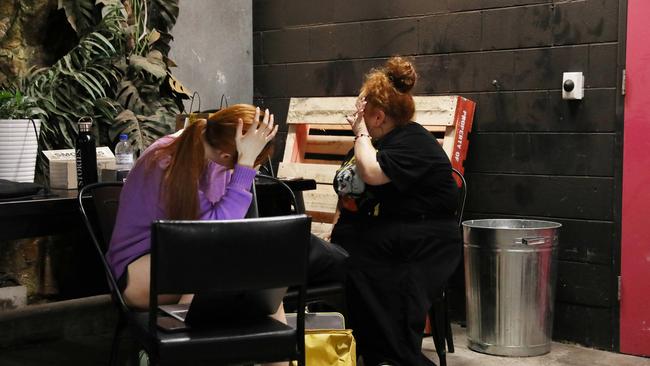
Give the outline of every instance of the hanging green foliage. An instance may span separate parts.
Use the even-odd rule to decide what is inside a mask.
[[[42,127],[42,141],[46,149],[72,148],[77,134],[76,123],[81,116],[92,116],[96,123],[96,136],[101,145],[114,146],[120,133],[127,133],[136,151],[140,152],[158,138],[173,131],[175,116],[178,112],[177,95],[162,95],[160,90],[171,90],[172,94],[186,91],[181,85],[174,89],[160,86],[179,83],[171,75],[169,68],[173,63],[167,56],[169,38],[163,37],[173,26],[178,15],[178,0],[59,0],[59,8],[64,10],[68,20],[81,38],[78,45],[50,67],[33,71],[27,78],[27,94],[35,98],[49,117]]]

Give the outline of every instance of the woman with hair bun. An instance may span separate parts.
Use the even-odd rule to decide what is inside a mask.
[[[434,295],[439,292],[456,267],[460,258],[459,233],[454,216],[458,194],[457,187],[452,175],[450,161],[437,141],[427,130],[413,120],[415,106],[411,92],[418,77],[412,63],[402,57],[393,57],[381,68],[372,70],[366,77],[356,104],[356,113],[347,117],[355,136],[354,146],[335,176],[334,185],[339,197],[339,217],[331,236],[333,242],[339,244],[349,252],[346,291],[351,323],[365,366],[385,364],[396,365],[434,365],[421,352],[422,336],[426,315]]]

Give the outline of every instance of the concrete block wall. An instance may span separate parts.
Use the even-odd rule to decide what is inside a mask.
[[[606,349],[618,349],[618,318],[617,277],[619,273],[622,140],[622,120],[621,71],[624,66],[626,0],[432,0],[392,1],[388,0],[330,1],[306,0],[253,0],[254,98],[256,103],[270,108],[283,125],[275,156],[281,157],[286,135],[286,113],[290,97],[356,95],[365,72],[396,54],[412,56],[420,76],[415,92],[421,95],[459,94],[476,101],[478,105],[466,163],[469,192],[466,218],[508,217],[549,219],[563,224],[560,241],[554,338]],[[579,103],[561,100],[562,71],[582,71],[585,76],[585,99]],[[458,277],[452,285],[454,317],[463,318],[462,283]]]

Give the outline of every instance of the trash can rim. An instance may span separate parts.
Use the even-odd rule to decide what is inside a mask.
[[[552,229],[556,229],[562,227],[562,224],[552,221],[532,219],[520,219],[498,218],[494,218],[490,219],[486,219],[466,220],[462,222],[462,226],[474,229],[506,230],[529,230]],[[489,223],[494,223],[497,222],[517,222],[534,223],[538,225],[531,227],[511,226],[488,224]]]

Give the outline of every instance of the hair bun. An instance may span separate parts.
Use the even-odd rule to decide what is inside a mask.
[[[404,58],[400,57],[391,57],[386,63],[385,68],[385,72],[394,87],[399,91],[403,93],[407,93],[411,91],[414,86],[417,79],[417,75],[411,62]]]

